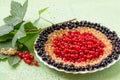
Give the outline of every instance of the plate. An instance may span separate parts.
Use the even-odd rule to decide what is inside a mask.
[[[42,59],[42,57],[38,55],[37,50],[35,49],[35,46],[34,46],[34,51],[37,57],[41,62],[44,63],[46,66],[49,66],[50,68],[57,70],[57,71],[61,71],[66,73],[73,73],[73,74],[78,74],[81,73],[81,74],[85,74],[85,73],[93,73],[94,72],[100,71],[105,69],[116,63],[120,59],[119,54],[117,59],[115,59],[114,58],[112,59],[112,62],[108,63],[106,66],[103,67],[101,67],[97,69],[96,67],[94,70],[85,70],[85,71],[67,71],[63,69],[59,69],[56,67],[47,63],[47,62]],[[80,21],[79,23],[83,24],[84,22],[85,26],[86,26],[86,24],[90,24],[92,22]],[[40,34],[43,33],[44,30],[47,30],[48,28],[53,27],[53,26],[48,27],[42,31],[41,32]],[[93,23],[91,25],[95,24],[94,25],[99,25],[99,27],[101,27],[99,24],[96,23]],[[38,39],[39,39],[39,37],[36,40],[34,44],[36,44]],[[118,54],[118,52],[114,54],[113,54],[113,57],[115,54]],[[68,21],[67,24],[70,24]],[[70,23],[72,24],[77,22]],[[62,25],[62,23],[59,24],[59,25]],[[111,54],[114,52],[111,52]],[[83,22],[83,23],[80,22]],[[85,23],[87,23],[85,24]],[[104,27],[102,26],[102,27]],[[83,25],[84,26],[84,25]],[[87,26],[88,27],[88,26]],[[106,27],[105,28],[106,28]],[[105,31],[106,31],[106,30]],[[112,31],[111,32],[112,32]],[[118,36],[117,37],[118,37]],[[115,43],[116,44],[116,43]],[[114,48],[113,48],[114,49]],[[42,54],[42,53],[41,53]],[[102,61],[103,61],[103,60]]]

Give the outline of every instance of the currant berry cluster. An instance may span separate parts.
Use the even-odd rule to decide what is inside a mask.
[[[38,66],[38,62],[34,60],[34,56],[33,55],[29,55],[31,54],[27,51],[22,52],[18,51],[17,50],[17,54],[22,60],[23,58],[23,60],[26,64],[31,65],[32,63],[36,66]]]
[[[68,31],[68,33],[64,34],[60,37],[58,37],[54,38],[53,44],[54,50],[54,54],[55,52],[56,56],[61,58],[65,61],[75,62],[78,61],[76,62],[86,61],[88,59],[90,60],[94,58],[98,58],[99,56],[103,54],[104,49],[103,48],[105,47],[104,43],[100,40],[97,39],[92,33],[86,32],[81,33],[77,30],[73,31]]]

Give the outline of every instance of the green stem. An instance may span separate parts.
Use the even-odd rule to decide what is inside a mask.
[[[76,18],[73,18],[73,19],[62,22],[56,24],[59,24],[69,22],[77,21],[76,20]]]
[[[76,18],[74,18],[70,20],[64,21],[64,22],[56,23],[56,24],[62,24],[62,23],[66,23],[66,22],[73,22],[73,21],[76,21]],[[41,29],[40,27],[39,29]],[[55,25],[55,24],[54,24]]]
[[[50,21],[40,16],[39,17],[47,22],[53,24],[51,25],[55,24]]]

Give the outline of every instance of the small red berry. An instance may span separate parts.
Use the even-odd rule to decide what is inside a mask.
[[[23,58],[25,58],[25,56],[27,55],[23,54]]]
[[[25,56],[26,54],[30,54],[29,53],[28,51],[24,51]]]
[[[91,59],[93,57],[89,55],[88,54],[87,59]]]
[[[80,55],[80,57],[83,57],[84,55],[85,54],[81,52]]]
[[[78,59],[77,62],[81,62],[81,59]]]
[[[34,63],[35,66],[38,66],[38,62],[36,60]]]
[[[81,61],[85,61],[85,59],[83,58],[81,58]]]
[[[93,55],[96,53],[93,51],[89,51],[90,54]]]
[[[79,46],[75,46],[76,50],[80,50],[80,47]]]
[[[27,55],[26,53],[25,58],[30,59],[30,55],[28,53]]]
[[[30,65],[31,63],[31,61],[29,60],[25,60],[26,63]]]
[[[18,53],[18,56],[21,58],[23,58],[23,53]]]
[[[23,58],[24,62],[26,62],[27,58]]]
[[[29,59],[32,61],[33,59],[34,61],[34,56],[30,55]]]

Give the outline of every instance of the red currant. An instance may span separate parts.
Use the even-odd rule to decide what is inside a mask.
[[[25,60],[26,63],[30,65],[31,63],[31,61],[27,59],[28,60]]]
[[[23,58],[24,62],[26,62],[27,58]]]
[[[29,53],[28,51],[24,51],[25,56],[26,54],[30,54]]]
[[[30,59],[30,55],[28,53],[27,55],[26,53],[25,58]]]
[[[38,62],[36,60],[34,63],[35,66],[38,66]]]
[[[34,60],[34,56],[30,55],[29,59],[32,61]]]
[[[19,52],[18,55],[20,58],[23,58],[23,53]]]

